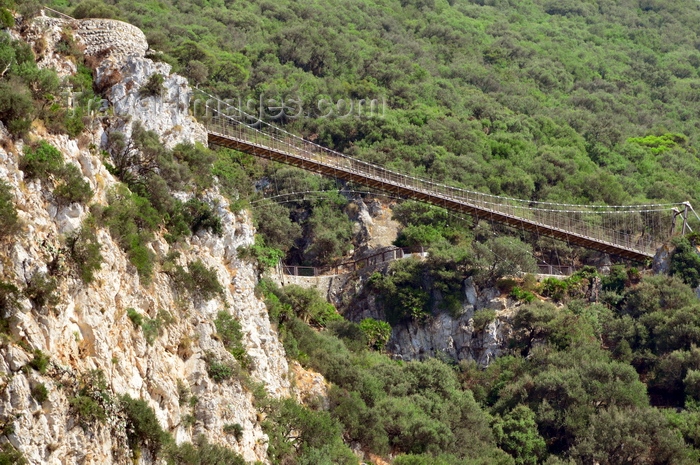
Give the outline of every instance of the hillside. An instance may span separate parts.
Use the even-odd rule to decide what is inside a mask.
[[[700,462],[700,235],[677,237],[660,252],[653,273],[556,243],[450,214],[442,208],[352,193],[353,186],[206,145],[206,132],[187,103],[192,84],[230,98],[300,98],[305,109],[318,109],[317,100],[385,98],[386,114],[369,117],[284,117],[277,121],[313,140],[387,166],[499,194],[571,202],[694,201],[698,198],[694,88],[700,59],[695,45],[699,6],[689,2],[356,2],[113,2],[53,3],[54,7],[80,17],[117,17],[129,22],[40,16],[37,3],[0,1],[0,372],[0,464],[11,464],[270,465],[647,464],[691,464]],[[329,264],[392,242],[398,246],[423,248],[427,254],[347,274],[331,305],[316,291],[292,285],[279,287],[264,275],[280,263]],[[537,259],[598,262],[563,279],[535,277]],[[313,195],[271,201],[263,196],[312,190]]]
[[[280,113],[272,108],[289,99],[291,117],[277,119],[321,143],[388,166],[496,194],[569,202],[617,204],[650,200],[700,201],[696,152],[700,104],[697,94],[700,53],[697,49],[700,6],[692,0],[557,1],[455,0],[351,0],[210,2],[178,1],[143,2],[116,0],[105,6],[89,0],[79,4],[65,0],[52,4],[81,17],[93,14],[121,17],[144,30],[152,48],[165,53],[162,57],[195,82],[225,98],[252,99],[250,110],[258,113],[261,99],[273,99],[262,108],[270,117]],[[323,97],[334,104],[341,100],[386,99],[386,114],[376,119],[346,117],[348,105],[337,106],[330,117],[330,103],[318,104]],[[294,118],[299,109],[298,100],[308,118]]]

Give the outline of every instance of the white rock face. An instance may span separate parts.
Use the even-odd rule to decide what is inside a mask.
[[[505,342],[510,331],[508,320],[513,311],[505,308],[496,312],[496,318],[485,327],[483,331],[476,331],[473,324],[474,310],[469,308],[464,314],[456,318],[446,313],[440,313],[423,324],[417,323],[401,324],[393,328],[392,335],[386,349],[395,356],[405,360],[417,360],[433,357],[447,357],[454,360],[474,360],[482,367],[488,366],[493,360],[504,352]]]
[[[0,279],[23,289],[35,274],[56,266],[58,304],[41,309],[24,297],[10,316],[14,329],[11,337],[0,339],[0,423],[14,431],[7,436],[32,464],[132,464],[126,441],[124,419],[114,410],[106,422],[84,429],[78,424],[69,404],[83,376],[94,369],[102,370],[112,398],[125,394],[146,400],[156,413],[162,427],[171,432],[178,442],[189,441],[203,433],[211,442],[229,446],[249,461],[266,461],[267,438],[260,426],[260,417],[253,404],[253,396],[243,381],[236,378],[217,384],[208,377],[205,358],[208,353],[220,359],[234,361],[215,334],[214,320],[219,311],[229,312],[240,321],[248,354],[252,360],[251,380],[262,383],[271,396],[290,396],[289,370],[284,351],[271,325],[264,305],[253,292],[257,277],[252,265],[238,259],[236,248],[253,243],[253,230],[248,214],[231,212],[226,201],[214,190],[207,195],[218,203],[224,229],[222,237],[202,232],[173,247],[159,236],[151,246],[161,258],[174,247],[180,252],[180,265],[198,259],[215,270],[224,290],[224,297],[206,302],[190,300],[186,292],[174,288],[171,278],[156,267],[152,284],[144,285],[123,251],[104,228],[96,230],[104,262],[93,283],[86,286],[72,270],[63,249],[65,235],[79,228],[89,209],[78,204],[58,206],[48,188],[39,181],[26,181],[17,164],[22,152],[21,144],[14,144],[0,127],[0,177],[12,187],[22,225],[22,233],[0,244]],[[206,131],[189,117],[176,92],[190,92],[183,77],[168,75],[165,81],[167,92],[155,107],[138,98],[138,90],[151,72],[169,73],[169,67],[133,55],[124,59],[108,58],[110,66],[118,66],[123,79],[110,93],[116,114],[131,116],[159,134],[170,146],[180,142],[206,142]],[[105,203],[106,192],[118,182],[105,170],[98,152],[89,150],[89,144],[103,140],[103,128],[97,127],[78,142],[65,136],[52,136],[35,128],[30,137],[46,140],[62,152],[65,162],[77,165],[95,192],[92,202]],[[152,345],[148,344],[141,329],[136,328],[126,314],[130,307],[147,319],[160,318],[164,323]],[[50,355],[51,364],[44,375],[28,367],[36,348]],[[185,387],[199,399],[195,406],[180,402],[179,388]],[[48,389],[48,397],[40,406],[32,392],[41,383]],[[225,425],[239,423],[244,431],[239,439],[223,431]],[[135,463],[153,463],[146,452]],[[194,422],[184,420],[193,414]]]
[[[670,269],[671,263],[671,256],[673,249],[672,244],[663,244],[657,251],[653,259],[652,265],[652,269],[655,274],[668,274]]]
[[[425,322],[411,322],[395,326],[387,346],[389,352],[404,360],[412,360],[446,356],[454,360],[473,360],[483,367],[487,366],[497,357],[504,353],[511,328],[509,321],[516,309],[516,303],[506,297],[501,297],[497,289],[491,288],[483,290],[479,293],[471,278],[465,281],[465,288],[462,309],[459,315],[452,315],[446,312],[440,312],[430,318]],[[486,310],[495,311],[495,319],[489,323],[482,330],[474,328],[474,313]]]
[[[137,56],[130,56],[124,59],[107,58],[98,69],[96,80],[100,82],[119,76],[119,80],[108,93],[108,98],[113,107],[115,115],[132,118],[141,122],[146,129],[158,132],[167,148],[171,148],[183,141],[207,143],[207,136],[205,128],[197,122],[189,113],[190,100],[192,91],[184,77],[170,73],[171,67],[165,63],[156,63],[149,59]],[[147,97],[138,92],[148,81],[150,76],[157,73],[164,77],[163,90],[159,95]],[[121,129],[130,134],[129,126]]]

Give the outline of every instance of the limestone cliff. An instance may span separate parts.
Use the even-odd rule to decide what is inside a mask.
[[[21,233],[0,244],[0,279],[24,290],[33,278],[49,271],[57,276],[56,303],[49,308],[38,306],[22,296],[14,313],[6,316],[11,322],[12,335],[1,339],[0,350],[0,425],[12,444],[22,452],[31,464],[92,464],[131,463],[122,418],[116,412],[103,423],[81,428],[69,403],[84,376],[97,369],[103,373],[110,396],[125,394],[146,400],[154,409],[160,422],[180,443],[204,434],[211,442],[226,445],[239,452],[247,461],[266,461],[266,441],[248,384],[236,378],[216,384],[207,374],[205,354],[234,361],[216,335],[213,321],[219,311],[227,311],[240,321],[247,353],[251,360],[250,379],[263,384],[270,396],[290,395],[289,369],[283,349],[268,318],[265,306],[253,293],[257,278],[254,266],[239,259],[236,248],[252,244],[254,231],[247,213],[230,211],[224,198],[213,189],[205,194],[216,208],[225,229],[220,237],[203,231],[176,245],[181,265],[198,259],[214,270],[224,289],[223,297],[207,301],[190,300],[176,288],[167,274],[156,271],[151,284],[144,285],[126,256],[105,228],[96,230],[104,261],[93,282],[87,286],[62,262],[66,236],[80,227],[88,209],[81,204],[60,205],[40,180],[27,181],[17,164],[24,148],[22,142],[13,142],[3,128],[0,134],[0,177],[11,186],[22,225]],[[77,139],[49,134],[39,125],[33,126],[28,139],[44,139],[60,150],[66,162],[77,166],[96,194],[91,202],[102,203],[117,181],[105,168],[98,148],[105,140],[105,131],[118,127],[127,132],[134,121],[141,121],[147,129],[155,131],[169,147],[179,142],[206,142],[206,131],[190,117],[184,96],[190,91],[184,78],[171,74],[169,66],[143,58],[147,46],[141,32],[125,23],[105,21],[77,22],[43,18],[23,28],[24,38],[37,49],[40,44],[39,64],[55,67],[65,75],[76,69],[51,51],[60,33],[69,28],[86,47],[86,52],[102,60],[96,79],[112,79],[106,93],[114,116],[93,119],[91,130]],[[127,308],[145,318],[164,320],[158,335],[149,342],[129,318]],[[163,74],[165,90],[162,96],[142,98],[138,91],[152,73]],[[50,361],[44,375],[28,366],[36,349],[49,355]],[[160,235],[149,246],[162,259],[172,248]],[[41,383],[48,389],[47,399],[39,403],[32,394]],[[243,434],[231,434],[226,425],[240,424]],[[186,391],[197,397],[197,402],[181,402]],[[137,463],[151,463],[148,454],[142,454]]]

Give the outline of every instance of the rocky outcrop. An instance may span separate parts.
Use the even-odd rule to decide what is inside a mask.
[[[106,95],[116,115],[122,117],[119,124],[112,128],[130,134],[130,122],[139,121],[146,129],[158,132],[164,144],[170,148],[183,141],[207,143],[207,134],[205,128],[190,115],[190,102],[193,95],[185,77],[170,73],[172,67],[165,63],[157,63],[139,56],[130,56],[123,59],[111,57],[103,61],[97,71],[96,82],[103,87],[114,81]],[[144,96],[140,91],[152,75],[157,73],[163,76],[162,92],[154,96]]]
[[[385,349],[396,358],[408,361],[436,357],[455,360],[473,360],[483,367],[507,350],[506,343],[511,331],[510,320],[520,303],[503,295],[495,288],[478,289],[470,277],[464,284],[464,292],[461,311],[454,314],[439,309],[440,296],[436,296],[433,314],[427,320],[406,322],[395,325]],[[281,285],[294,284],[307,288],[316,288],[349,320],[359,322],[365,318],[387,320],[380,297],[369,290],[368,281],[374,272],[387,273],[389,262],[364,268],[356,272],[333,276],[302,277],[272,273],[268,276]],[[494,311],[494,318],[483,327],[474,328],[474,313],[484,310]]]
[[[437,357],[455,360],[473,360],[484,367],[506,350],[506,340],[511,331],[509,320],[519,303],[502,296],[496,288],[478,290],[472,279],[465,281],[462,310],[456,315],[439,310],[436,302],[434,313],[427,321],[401,323],[394,326],[386,350],[396,358],[404,360],[419,360],[431,357]],[[291,276],[276,270],[267,275],[279,285],[298,285],[305,288],[315,288],[348,319],[358,322],[365,318],[386,320],[383,306],[375,292],[368,292],[367,283],[373,272],[388,273],[389,262],[364,267],[358,271],[335,275],[303,276]],[[353,257],[359,259],[377,253],[396,240],[399,224],[391,218],[391,205],[374,199],[354,198],[351,203],[354,212],[356,249]],[[474,313],[483,310],[495,310],[494,319],[483,327],[474,328]]]
[[[362,258],[370,254],[374,253],[379,249],[386,247],[391,246],[397,237],[397,233],[399,229],[399,223],[392,219],[392,207],[393,203],[387,202],[383,202],[376,198],[368,198],[364,199],[358,196],[351,201],[351,218],[354,222],[354,241],[356,244],[354,258]]]
[[[178,442],[188,441],[203,433],[210,442],[226,445],[241,453],[247,461],[266,461],[267,443],[246,375],[216,384],[207,374],[207,357],[235,362],[216,335],[213,321],[220,310],[232,314],[241,324],[246,350],[251,360],[250,381],[262,383],[270,396],[290,396],[289,370],[284,351],[269,320],[264,304],[253,294],[257,276],[252,264],[239,260],[236,248],[252,244],[254,231],[248,214],[229,211],[227,201],[214,190],[206,194],[217,207],[225,229],[221,238],[204,231],[174,246],[158,236],[149,247],[162,260],[171,250],[181,253],[177,263],[184,265],[198,259],[214,271],[224,288],[223,297],[207,301],[190,298],[182,289],[176,289],[166,273],[156,272],[152,284],[144,285],[128,259],[106,229],[96,229],[104,261],[93,282],[86,286],[65,260],[65,236],[80,228],[89,211],[85,205],[60,205],[40,180],[26,180],[17,165],[23,150],[22,142],[14,143],[4,131],[0,133],[0,177],[12,186],[23,232],[0,245],[0,280],[24,289],[33,278],[49,271],[57,278],[56,303],[43,307],[22,296],[12,314],[3,315],[12,321],[12,334],[0,338],[0,424],[12,444],[22,451],[31,464],[90,464],[131,463],[125,438],[125,423],[116,410],[108,412],[106,421],[83,428],[69,405],[83,379],[96,369],[104,375],[109,399],[125,394],[148,401],[163,427],[171,432]],[[118,69],[122,76],[109,95],[116,114],[140,121],[168,143],[205,141],[205,130],[189,117],[178,99],[169,97],[179,92],[189,92],[184,78],[169,74],[170,68],[145,60],[140,46],[140,56],[111,56],[102,70]],[[32,139],[44,139],[61,151],[66,162],[76,165],[95,192],[93,202],[104,203],[107,193],[117,182],[104,167],[98,150],[90,143],[104,141],[104,128],[96,123],[90,135],[77,140],[51,135],[37,125],[28,136]],[[166,75],[164,97],[159,97],[159,107],[144,105],[138,88],[153,71]],[[132,312],[160,326],[150,341],[127,315]],[[37,349],[49,355],[50,362],[44,374],[29,367]],[[240,424],[242,435],[227,434],[225,425]],[[47,389],[45,401],[36,392],[41,384]],[[148,453],[141,455],[137,463],[151,463]],[[184,396],[197,398],[191,403],[182,401]],[[127,30],[120,26],[112,29],[120,34]]]
[[[657,251],[653,259],[652,264],[652,270],[654,274],[668,274],[670,271],[671,261],[671,257],[673,250],[673,246],[669,243],[668,243],[661,246]]]
[[[411,323],[401,324],[393,329],[392,336],[387,346],[387,351],[403,360],[419,360],[436,357],[449,360],[473,360],[483,367],[487,366],[506,349],[506,342],[510,329],[508,320],[512,313],[513,309],[504,309],[496,312],[495,319],[482,329],[475,329],[474,324],[474,310],[467,310],[463,315],[455,317],[445,313],[440,313],[422,324]]]
[[[402,323],[393,328],[391,337],[387,345],[387,350],[395,356],[403,360],[413,360],[434,357],[456,360],[472,360],[485,367],[506,350],[506,342],[511,332],[510,319],[517,308],[518,303],[507,297],[501,296],[497,289],[489,288],[479,291],[470,278],[465,283],[462,308],[458,315],[438,310],[427,321]],[[493,311],[494,319],[481,328],[474,328],[474,313],[486,310]]]
[[[184,77],[171,73],[171,66],[165,63],[157,63],[145,58],[148,46],[145,36],[141,30],[130,24],[115,20],[99,19],[74,20],[66,18],[56,18],[41,15],[25,27],[22,38],[30,44],[37,55],[39,67],[53,67],[62,77],[76,72],[76,63],[57,51],[57,44],[74,40],[87,56],[100,63],[95,78],[97,87],[105,90],[115,115],[119,116],[121,124],[112,128],[130,134],[130,121],[140,121],[146,129],[159,132],[165,145],[170,148],[183,141],[206,143],[207,137],[205,129],[190,116],[190,103],[192,99],[192,90]],[[139,91],[154,73],[164,76],[162,92],[152,96],[145,96]]]

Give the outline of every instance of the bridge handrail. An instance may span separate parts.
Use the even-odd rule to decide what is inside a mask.
[[[585,210],[578,204],[574,210],[571,204],[559,204],[548,202],[534,202],[472,191],[396,172],[343,154],[326,148],[257,119],[255,124],[268,131],[263,131],[225,113],[219,108],[212,108],[208,106],[214,113],[206,122],[208,132],[239,141],[253,148],[272,151],[283,157],[309,162],[339,173],[353,173],[360,177],[382,182],[436,198],[471,206],[488,215],[494,214],[564,233],[622,249],[651,256],[666,237],[656,237],[654,232],[666,227],[666,222],[662,217],[672,212],[669,206],[678,204],[652,204],[620,206],[607,206],[589,205],[590,210]],[[254,118],[229,104],[228,109],[232,109],[248,118]],[[546,209],[535,205],[548,205]],[[634,234],[641,229],[644,233]]]
[[[418,250],[410,247],[393,247],[377,252],[369,256],[333,265],[321,267],[290,265],[280,263],[279,268],[283,274],[294,276],[329,276],[343,274],[361,269],[367,267],[390,262],[404,258],[418,256],[424,258],[427,254],[422,247]]]
[[[508,215],[514,218],[530,220],[545,227],[557,229],[564,232],[573,232],[597,241],[628,248],[632,250],[641,250],[647,253],[653,253],[658,242],[652,236],[646,241],[635,240],[632,235],[599,225],[593,225],[581,218],[573,217],[573,215],[592,215],[599,212],[592,212],[542,209],[538,210],[518,205],[496,204],[485,199],[493,196],[476,193],[477,198],[471,198],[463,195],[464,191],[448,186],[427,182],[418,178],[403,175],[344,156],[339,160],[333,152],[331,158],[323,151],[316,156],[305,147],[299,148],[286,141],[242,124],[234,126],[223,123],[214,118],[208,125],[210,131],[251,143],[263,148],[269,148],[287,156],[301,158],[333,168],[351,171],[370,178],[383,180],[420,192],[429,193],[476,206],[487,211]],[[662,212],[667,210],[650,209],[645,211],[626,212],[632,217],[645,212]],[[563,219],[556,216],[563,213],[567,214]],[[637,222],[642,220],[637,218]]]
[[[529,210],[555,211],[560,212],[590,214],[606,213],[605,209],[611,211],[607,213],[619,213],[628,209],[631,214],[642,211],[667,211],[669,207],[682,205],[682,202],[657,204],[640,204],[618,205],[596,204],[574,204],[522,199],[479,192],[455,186],[451,186],[431,180],[397,172],[372,163],[357,159],[315,143],[283,129],[268,123],[257,117],[249,114],[229,103],[198,89],[198,92],[233,110],[248,119],[255,122],[250,124],[237,119],[218,108],[213,108],[207,104],[206,108],[211,109],[214,113],[218,113],[222,119],[235,126],[242,125],[251,129],[274,140],[303,151],[314,153],[305,147],[312,147],[318,151],[324,152],[340,158],[350,160],[354,163],[364,165],[372,169],[378,169],[412,181],[433,186],[438,190],[441,188],[505,201],[525,204]],[[284,135],[285,140],[273,137],[254,127],[254,125],[261,125]],[[305,148],[295,146],[285,139],[296,140],[304,144]],[[561,207],[565,210],[553,208],[544,209],[533,205],[545,205]],[[494,202],[494,206],[503,204]]]

